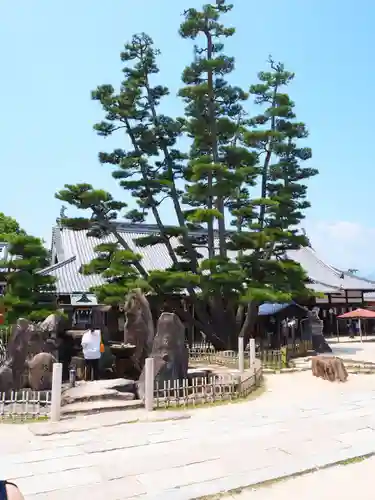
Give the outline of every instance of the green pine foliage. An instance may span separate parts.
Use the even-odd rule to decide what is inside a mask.
[[[4,242],[3,238],[7,236],[7,235],[18,234],[25,234],[24,230],[21,229],[19,223],[13,218],[9,216],[6,216],[4,213],[0,212],[0,237],[2,237],[1,241]]]
[[[97,258],[81,270],[85,273],[99,273],[106,277],[108,283],[96,291],[101,301],[111,303],[122,301],[125,293],[136,286],[159,294],[188,293],[196,309],[197,325],[219,349],[237,345],[238,334],[248,336],[252,327],[251,314],[264,301],[285,301],[310,294],[305,285],[307,278],[301,267],[286,257],[286,251],[308,245],[307,236],[297,228],[308,206],[306,181],[318,172],[302,164],[312,156],[304,141],[308,137],[307,127],[296,119],[293,102],[286,91],[295,76],[270,58],[267,70],[259,73],[258,82],[244,89],[232,84],[236,60],[224,53],[224,40],[235,35],[235,29],[224,25],[221,19],[233,8],[223,0],[204,5],[201,10],[188,9],[179,30],[181,37],[194,42],[194,60],[184,69],[179,95],[185,106],[184,117],[174,117],[163,115],[161,103],[169,94],[168,87],[159,83],[158,50],[149,36],[143,33],[134,35],[121,54],[124,78],[118,91],[111,85],[102,85],[92,92],[92,98],[100,104],[104,112],[104,120],[93,127],[100,136],[107,137],[119,133],[127,137],[122,149],[99,153],[100,163],[111,167],[113,176],[124,190],[126,200],[131,200],[131,206],[113,199],[109,193],[94,189],[90,184],[68,185],[56,194],[57,198],[88,213],[82,218],[61,218],[61,224],[74,229],[87,229],[89,236],[112,236],[112,243],[97,246]],[[116,218],[138,224],[152,216],[158,227],[156,234],[139,239],[136,243],[140,248],[163,243],[172,263],[170,269],[146,272],[141,256],[133,254],[117,229]],[[173,227],[167,226],[160,210],[165,206],[173,209],[176,223]],[[188,149],[181,150],[180,143],[191,144]],[[244,309],[247,304],[249,314],[244,322]]]
[[[0,296],[0,309],[5,311],[6,322],[11,325],[21,317],[33,320],[43,320],[56,309],[56,297],[53,277],[41,275],[37,272],[49,266],[49,254],[40,239],[26,234],[14,219],[0,214],[0,241],[8,244],[8,258],[0,263],[0,280],[6,283],[4,296]]]

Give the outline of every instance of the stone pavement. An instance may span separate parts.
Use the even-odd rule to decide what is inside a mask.
[[[256,400],[230,405],[206,408],[188,412],[156,412],[151,415],[159,421],[147,421],[143,412],[138,423],[125,423],[118,413],[79,418],[53,427],[53,433],[38,425],[0,425],[0,457],[1,475],[17,482],[28,500],[75,500],[87,495],[93,500],[105,498],[111,500],[134,498],[143,499],[186,500],[233,489],[370,453],[375,452],[375,379],[372,375],[352,376],[346,384],[331,383],[312,377],[310,372],[269,376],[267,392]],[[169,415],[173,420],[165,420]]]
[[[225,495],[221,500],[291,500],[295,498],[306,500],[316,500],[318,491],[321,492],[319,496],[324,500],[329,499],[352,500],[358,496],[363,500],[373,500],[374,496],[373,487],[373,477],[375,465],[375,457],[367,460],[357,463],[329,468],[313,473],[274,483],[274,484],[256,489],[243,490],[240,494]]]

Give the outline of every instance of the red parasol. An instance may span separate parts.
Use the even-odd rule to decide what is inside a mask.
[[[346,313],[345,313],[339,316],[338,317],[338,318],[343,319],[375,319],[375,312],[373,311],[360,308],[357,309]]]

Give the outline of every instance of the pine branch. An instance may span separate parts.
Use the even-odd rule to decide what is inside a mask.
[[[92,205],[91,208],[93,212],[102,225],[114,236],[117,241],[125,250],[132,251],[130,247],[125,240],[117,230],[114,224],[112,224],[97,210],[96,206]],[[133,265],[138,271],[142,277],[146,279],[148,278],[148,274],[144,267],[140,263],[139,261],[135,261]]]
[[[184,215],[180,204],[173,171],[173,161],[169,152],[168,148],[164,143],[163,139],[160,135],[158,136],[163,154],[168,167],[168,176],[171,182],[171,191],[170,195],[172,200],[179,225],[183,230],[182,237],[184,245],[188,252],[192,267],[193,272],[199,273],[198,263],[196,254],[189,238]],[[145,87],[147,92],[147,96],[151,111],[154,126],[158,129],[160,125],[158,117],[156,112],[154,99],[153,99],[149,82],[148,75],[145,73]]]
[[[152,195],[150,187],[149,179],[146,171],[141,163],[141,171],[142,177],[145,183],[145,187],[148,199],[152,212],[169,255],[173,263],[178,266],[179,262],[173,248],[167,235],[166,230],[161,218],[158,210],[157,205]],[[127,133],[131,141],[135,151],[140,155],[142,154],[134,135],[129,122],[127,118],[125,118]]]

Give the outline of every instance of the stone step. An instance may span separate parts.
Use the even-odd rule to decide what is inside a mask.
[[[88,415],[92,414],[123,410],[132,410],[141,408],[145,405],[139,400],[128,401],[120,400],[99,400],[95,401],[78,402],[66,405],[62,407],[61,413],[62,417],[70,417],[80,415]]]
[[[121,400],[130,401],[135,399],[135,385],[134,381],[130,381],[123,379],[118,379],[114,380],[105,380],[89,382],[78,382],[76,386],[63,391],[62,396],[62,406],[75,403],[101,401],[108,400]]]
[[[109,390],[105,391],[93,391],[89,393],[78,393],[71,395],[67,396],[63,395],[62,400],[63,407],[64,405],[85,402],[104,401],[108,400],[121,401],[131,401],[135,399],[135,395],[132,393],[113,391],[115,390]]]

